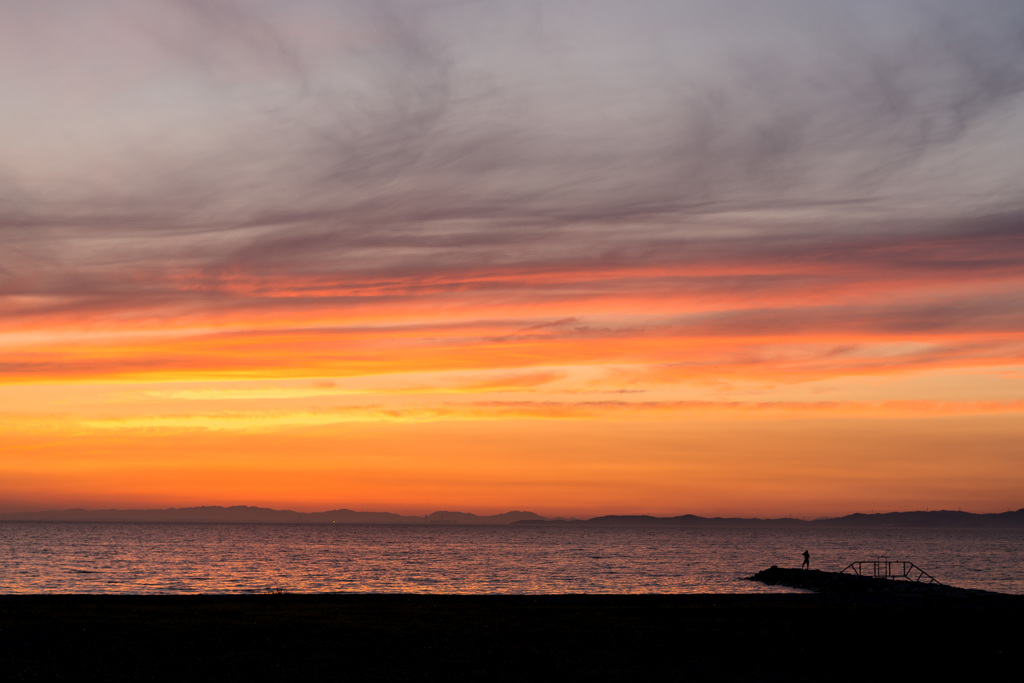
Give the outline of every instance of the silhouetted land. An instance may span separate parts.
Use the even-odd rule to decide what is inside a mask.
[[[0,667],[6,680],[201,681],[310,680],[397,681],[442,680],[616,680],[863,681],[883,677],[916,680],[973,680],[1017,667],[1023,613],[1020,600],[980,601],[967,597],[921,597],[911,601],[849,595],[789,594],[784,595],[586,596],[273,595],[223,596],[0,596]]]
[[[923,600],[934,602],[941,599],[955,605],[968,599],[976,605],[996,605],[1002,607],[1024,608],[1024,596],[1009,595],[977,589],[966,589],[924,580],[918,581],[903,579],[879,578],[851,573],[773,567],[753,574],[749,579],[769,585],[778,585],[826,594],[856,596],[862,601],[867,599],[910,602],[914,604]]]
[[[929,528],[1024,528],[1024,509],[999,513],[978,514],[959,511],[922,511],[867,514],[858,513],[836,518],[826,518],[809,521],[791,518],[766,519],[754,518],[707,518],[689,514],[672,517],[658,517],[647,515],[610,515],[581,520],[571,519],[547,519],[528,511],[512,511],[495,515],[481,515],[452,511],[439,511],[423,516],[409,516],[386,512],[362,512],[345,509],[308,513],[247,506],[201,506],[184,508],[125,510],[114,509],[96,510],[77,509],[14,513],[0,513],[0,521],[74,521],[262,523],[450,525],[628,526],[635,527],[661,526],[705,528],[724,527],[809,528],[819,527],[838,528],[868,528],[891,527]]]
[[[309,513],[239,505],[235,506],[202,506],[182,508],[122,510],[118,509],[86,510],[76,509],[0,514],[0,521],[74,521],[97,522],[174,522],[197,523],[279,523],[302,524],[444,525],[506,525],[517,521],[544,519],[532,512],[512,511],[495,515],[478,515],[463,512],[439,511],[423,516],[410,516],[387,512],[362,512],[345,509]]]
[[[763,519],[755,518],[707,518],[694,515],[684,515],[672,517],[658,517],[646,515],[609,515],[583,520],[559,520],[527,519],[514,521],[514,525],[529,525],[640,526],[709,528],[720,527],[814,528],[882,528],[886,527],[921,528],[1024,528],[1024,509],[1000,513],[977,514],[959,511],[921,511],[868,514],[858,513],[836,518],[824,518],[809,521],[791,518]]]

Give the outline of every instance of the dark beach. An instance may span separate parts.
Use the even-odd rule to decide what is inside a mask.
[[[6,680],[296,680],[307,677],[360,681],[469,680],[647,679],[660,680],[826,681],[861,680],[882,676],[977,678],[980,674],[1001,672],[1018,661],[1024,598],[998,595],[995,599],[918,595],[903,597],[809,594],[715,595],[465,596],[339,594],[327,595],[270,594],[241,596],[0,595],[0,663]]]

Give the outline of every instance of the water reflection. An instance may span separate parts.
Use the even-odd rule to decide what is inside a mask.
[[[1024,531],[892,530],[816,530],[485,527],[404,527],[317,525],[75,523],[0,523],[0,550],[7,559],[0,570],[0,593],[257,593],[283,590],[293,592],[459,593],[553,594],[562,593],[751,593],[780,591],[740,579],[772,564],[798,566],[803,548],[811,548],[817,568],[839,570],[852,560],[884,555],[913,561],[947,584],[1024,594],[1021,572]]]

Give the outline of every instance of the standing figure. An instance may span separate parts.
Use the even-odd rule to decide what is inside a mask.
[[[800,569],[809,569],[809,560],[810,556],[808,551],[806,549],[803,553],[803,562]]]

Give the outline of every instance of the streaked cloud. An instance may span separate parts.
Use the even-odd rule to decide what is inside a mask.
[[[1002,0],[712,2],[567,0],[530,2],[195,0],[55,0],[0,9],[0,77],[6,85],[0,140],[0,405],[10,423],[60,414],[64,430],[221,429],[261,431],[360,421],[602,419],[614,412],[700,421],[709,410],[738,426],[757,415],[814,420],[895,417],[1012,415],[1020,405],[1000,381],[1023,371],[1024,278],[1024,5]],[[971,376],[971,399],[937,402],[931,381],[947,396]],[[106,399],[88,402],[88,386]]]

